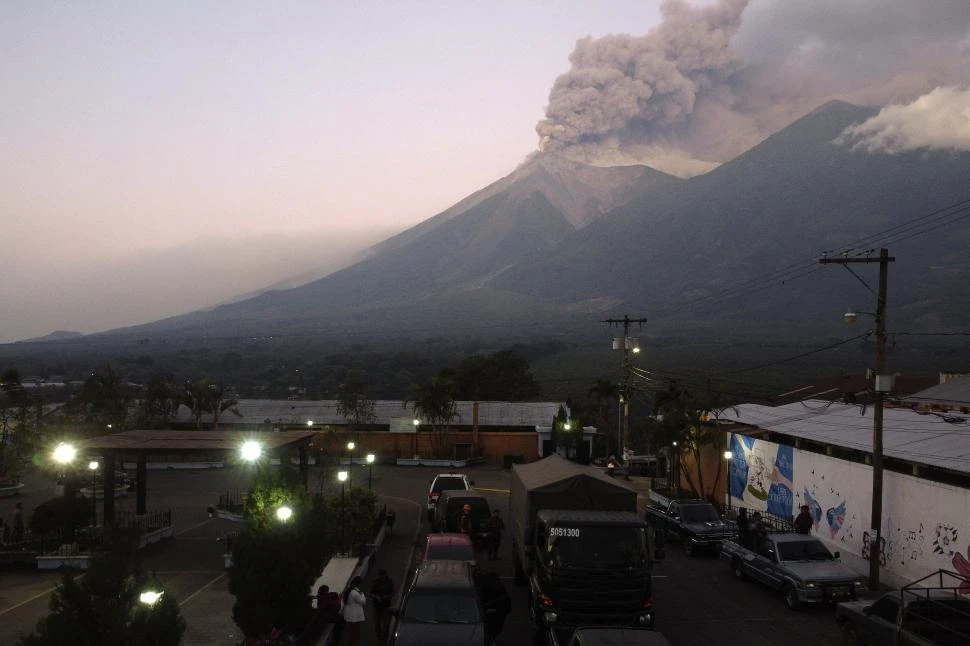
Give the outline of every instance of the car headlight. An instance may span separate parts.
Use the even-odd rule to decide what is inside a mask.
[[[652,615],[649,613],[638,616],[638,622],[642,625],[646,625],[648,626],[652,624]]]
[[[865,582],[861,580],[856,580],[858,581],[854,581],[853,584],[856,587],[860,587],[865,585]]]
[[[813,589],[817,587],[817,583],[812,581],[807,581],[802,583],[800,587],[805,588]]]
[[[553,612],[544,612],[544,619],[545,623],[550,624],[554,624],[557,619],[557,613]]]

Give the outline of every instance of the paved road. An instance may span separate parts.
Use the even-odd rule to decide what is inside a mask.
[[[701,644],[732,646],[758,643],[782,646],[789,644],[838,645],[839,633],[830,607],[790,612],[779,596],[758,585],[733,580],[726,562],[713,557],[686,558],[677,544],[671,544],[666,561],[655,571],[655,600],[659,629],[675,646]],[[226,488],[246,487],[249,475],[241,469],[149,472],[149,508],[172,507],[177,538],[151,547],[141,554],[144,568],[155,571],[178,601],[188,625],[185,645],[236,644],[242,637],[230,618],[234,598],[229,594],[221,557],[224,548],[217,539],[235,527],[229,522],[208,518],[205,510]],[[364,586],[379,568],[387,568],[399,589],[405,577],[415,538],[420,540],[428,529],[423,513],[429,483],[438,469],[378,466],[374,468],[374,489],[397,514],[397,522],[382,551],[376,557]],[[58,575],[27,570],[0,572],[0,644],[12,644],[18,635],[31,630],[38,619],[46,613],[51,589],[57,583]],[[526,591],[513,585],[511,542],[506,534],[498,561],[483,561],[483,569],[496,571],[506,583],[514,605],[498,644],[502,646],[520,646],[533,633],[526,609]],[[467,471],[476,483],[507,518],[509,473],[497,468],[479,467]],[[52,483],[32,483],[22,499],[27,509],[50,496]],[[377,642],[370,623],[364,628],[362,646],[371,646]],[[134,505],[133,497],[118,502],[122,510]],[[366,468],[356,472],[364,482]]]

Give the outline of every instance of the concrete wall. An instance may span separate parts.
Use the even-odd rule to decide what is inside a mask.
[[[409,458],[416,454],[426,458],[435,457],[455,459],[455,445],[469,445],[473,443],[472,432],[450,432],[443,436],[440,442],[433,440],[432,432],[405,433],[373,432],[363,431],[359,433],[343,432],[316,435],[313,441],[314,446],[330,455],[346,456],[346,443],[352,439],[358,445],[354,456],[360,457],[372,452],[380,459],[394,457]],[[501,465],[505,454],[523,455],[526,461],[538,459],[537,434],[533,431],[515,432],[481,431],[478,433],[479,445],[475,453],[484,457],[487,463]],[[442,444],[441,456],[435,456],[434,443]]]
[[[764,510],[781,515],[794,515],[802,504],[809,504],[816,522],[811,532],[841,554],[844,561],[861,572],[868,572],[867,560],[872,548],[871,514],[872,470],[869,466],[729,433],[730,446],[734,453],[728,478],[732,505]],[[970,574],[970,490],[925,480],[912,476],[886,471],[884,477],[882,544],[883,582],[897,587],[942,568]]]

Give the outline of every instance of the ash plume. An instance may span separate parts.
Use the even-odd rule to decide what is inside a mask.
[[[833,98],[874,105],[909,102],[939,86],[958,86],[970,83],[970,13],[965,0],[836,0],[722,0],[710,6],[694,7],[685,0],[667,0],[661,7],[662,22],[644,35],[617,35],[580,39],[569,58],[571,69],[555,80],[544,117],[537,126],[541,149],[592,164],[644,163],[683,177],[701,173],[743,152],[786,124]]]

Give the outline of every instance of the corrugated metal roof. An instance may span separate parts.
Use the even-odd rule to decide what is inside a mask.
[[[924,406],[941,405],[956,408],[970,408],[970,378],[963,376],[913,394],[903,399],[903,401]]]
[[[313,421],[314,426],[347,424],[347,420],[337,411],[337,400],[299,400],[242,399],[238,401],[236,408],[242,416],[237,416],[230,412],[222,413],[219,425],[230,426],[234,424],[259,425],[268,420],[270,424],[289,425],[306,425],[308,421]],[[549,424],[564,404],[559,402],[479,402],[479,425],[496,427],[509,426],[530,427]],[[409,418],[413,416],[412,409],[399,400],[377,400],[374,408],[375,424],[389,424],[393,418]],[[451,424],[459,426],[471,426],[473,401],[456,402],[458,416]],[[182,423],[193,422],[189,407],[181,406],[176,414],[176,421]],[[212,418],[206,414],[201,420],[207,424]]]
[[[724,410],[719,419],[753,426],[769,431],[825,444],[868,452],[872,452],[873,408],[869,406],[850,405],[816,400],[809,400],[804,402],[775,407],[753,404],[744,404]],[[883,428],[884,456],[970,474],[970,422],[967,415],[923,413],[903,408],[885,408]]]

